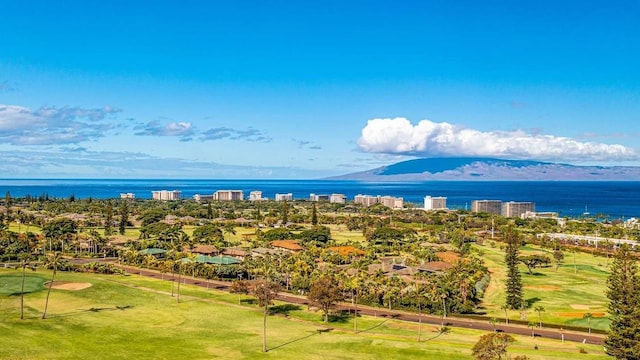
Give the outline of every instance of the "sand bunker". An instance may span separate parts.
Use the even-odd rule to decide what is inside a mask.
[[[53,289],[64,290],[70,290],[74,291],[77,290],[81,290],[89,287],[93,285],[91,283],[81,282],[56,281],[54,281],[52,287]],[[48,286],[48,282],[46,285]]]

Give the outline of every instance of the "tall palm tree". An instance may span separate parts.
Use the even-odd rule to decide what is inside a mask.
[[[588,325],[588,331],[590,335],[591,333],[591,319],[593,318],[593,314],[588,312],[583,315],[583,318],[587,319]]]
[[[21,289],[20,294],[20,320],[24,319],[24,293],[25,295],[24,289],[26,274],[26,269],[28,268],[35,271],[35,266],[31,265],[30,261],[32,256],[28,253],[23,253],[19,255],[20,261],[19,265],[16,267],[22,269]]]
[[[45,259],[45,263],[44,264],[45,268],[53,268],[52,276],[48,286],[47,296],[46,297],[44,310],[42,315],[42,319],[46,318],[47,309],[51,291],[60,261],[61,257],[59,252],[54,252],[48,255]]]
[[[362,293],[368,279],[364,270],[362,267],[356,267],[354,272],[351,276],[348,283],[347,288],[351,290],[353,294],[354,312],[354,333],[357,333],[358,302],[359,297]]]
[[[417,342],[421,342],[422,322],[422,306],[424,301],[428,296],[428,292],[425,285],[414,283],[402,289],[401,294],[405,295],[413,299],[417,305],[418,311],[418,329]]]
[[[229,222],[226,222],[223,228],[224,233],[227,235],[226,241],[229,246],[230,244],[230,236],[236,234],[236,232],[235,228],[233,224]]]
[[[496,332],[497,331],[496,326],[497,322],[498,322],[497,318],[493,317],[491,318],[490,318],[489,322],[493,327],[494,332]]]
[[[528,323],[528,327],[531,328],[531,335],[533,339],[535,337],[535,333],[534,330],[536,326],[536,323],[532,321],[529,321]]]
[[[177,295],[177,302],[180,303],[180,286],[183,269],[194,262],[194,260],[188,257],[185,257],[175,262],[178,266],[179,276],[178,274]]]
[[[509,308],[508,305],[505,304],[500,306],[501,310],[503,310],[505,313],[505,323],[508,324],[509,324],[509,319],[508,312]]]
[[[537,306],[536,306],[534,310],[537,312],[538,312],[539,318],[539,327],[542,328],[542,326],[541,313],[545,311],[545,308],[543,306],[539,305]]]
[[[447,311],[446,300],[448,296],[448,295],[445,291],[441,291],[438,296],[442,302],[443,310],[442,316],[441,319],[442,324],[441,324],[444,328],[444,318],[448,317],[447,316]]]

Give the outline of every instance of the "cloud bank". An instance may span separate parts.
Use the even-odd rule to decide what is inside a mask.
[[[67,147],[60,149],[0,151],[0,156],[3,160],[0,164],[0,178],[154,178],[163,179],[172,178],[183,179],[187,173],[192,178],[199,178],[208,179],[215,178],[236,179],[240,178],[255,179],[272,178],[276,179],[289,178],[313,178],[329,176],[330,172],[326,170],[318,170],[281,166],[246,166],[222,164],[210,161],[197,161],[176,157],[166,158],[140,152],[90,151],[81,147]]]
[[[117,108],[107,107],[96,109],[86,109],[75,107],[44,107],[34,110],[21,106],[0,104],[0,143],[15,145],[40,145],[75,144],[80,142],[94,140],[105,136],[108,131],[114,129],[117,125],[102,122],[105,118],[121,111]]]
[[[191,140],[194,133],[194,130],[191,123],[187,122],[171,122],[165,125],[162,124],[158,121],[152,121],[145,124],[137,124],[134,129],[139,131],[134,134],[140,136],[172,136],[179,137],[181,141],[187,141]]]
[[[371,119],[362,130],[358,145],[362,151],[371,153],[394,154],[428,157],[439,156],[471,156],[564,161],[615,161],[636,160],[640,157],[635,150],[621,145],[613,145],[591,142],[582,142],[571,138],[529,133],[521,130],[511,131],[495,131],[485,132],[453,125],[445,122],[438,123],[423,119],[415,125],[405,118]]]
[[[201,141],[211,141],[224,139],[233,140],[243,140],[251,142],[261,142],[268,143],[272,141],[272,139],[259,130],[250,127],[244,130],[230,128],[228,127],[220,127],[207,130],[201,133],[200,138]]]

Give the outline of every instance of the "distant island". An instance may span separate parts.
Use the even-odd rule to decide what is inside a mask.
[[[468,157],[444,157],[442,158],[424,158],[405,161],[365,171],[326,178],[330,180],[390,181],[462,180],[467,181],[496,180],[551,181],[640,181],[640,166],[580,166],[567,164],[526,160],[508,160],[492,158]]]

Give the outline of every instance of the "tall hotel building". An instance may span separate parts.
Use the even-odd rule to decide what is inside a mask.
[[[445,197],[437,197],[425,196],[424,201],[424,210],[443,210],[447,209],[446,200],[448,199]]]
[[[329,200],[330,203],[345,204],[346,202],[346,195],[342,194],[338,194],[334,193],[335,194],[331,194]]]
[[[222,201],[240,201],[244,200],[244,195],[242,190],[217,190],[213,195],[213,200]]]
[[[379,198],[378,196],[374,196],[358,194],[354,198],[354,203],[362,204],[363,206],[367,207],[375,204],[379,202]]]
[[[372,205],[380,203],[389,208],[394,209],[402,209],[404,206],[404,202],[403,198],[399,197],[387,196],[374,196],[358,194],[354,198],[354,203],[362,204],[364,207],[368,207]]]
[[[275,195],[275,201],[279,202],[280,201],[292,201],[293,199],[293,194],[291,193],[278,193],[276,194]]]
[[[517,202],[511,201],[503,204],[502,211],[502,215],[506,217],[522,217],[522,215],[528,212],[535,212],[535,203],[531,202]]]
[[[502,212],[502,200],[473,200],[472,203],[472,212],[477,213],[487,213],[500,215]]]
[[[152,198],[155,200],[161,200],[165,201],[176,200],[180,200],[181,196],[181,191],[177,190],[169,191],[165,190],[161,190],[159,191],[152,191]]]
[[[249,196],[249,200],[252,201],[257,201],[268,200],[265,198],[263,198],[262,193],[262,191],[251,191]]]

